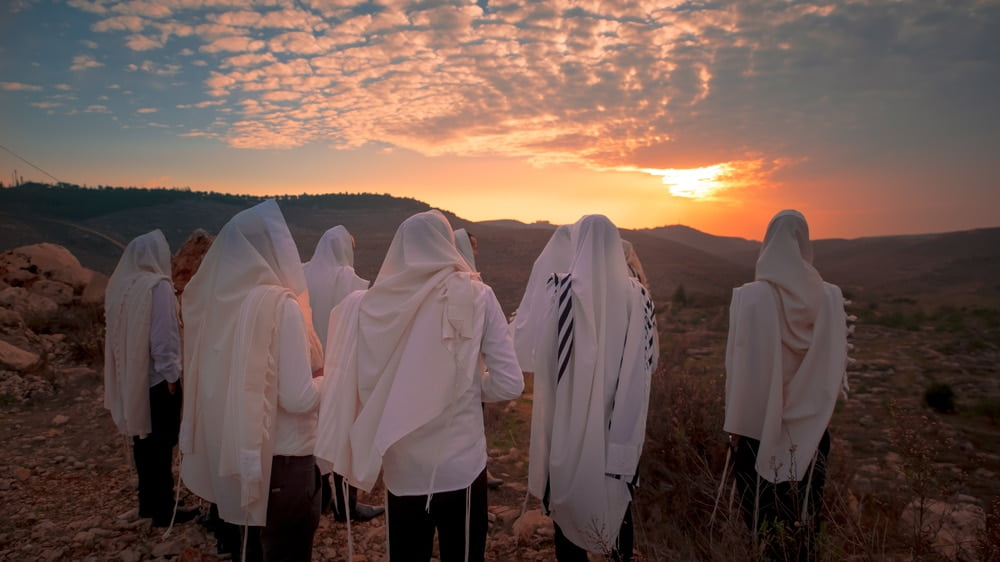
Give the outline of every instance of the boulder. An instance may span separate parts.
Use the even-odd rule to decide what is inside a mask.
[[[986,525],[986,515],[982,507],[975,503],[976,499],[965,496],[958,496],[949,501],[944,501],[929,499],[915,500],[905,507],[899,521],[910,532],[917,531],[928,540],[936,552],[950,560],[973,559],[980,536]],[[922,522],[922,529],[917,530],[918,522]]]
[[[18,328],[23,327],[24,323],[23,319],[17,311],[11,308],[0,308],[0,326]]]
[[[544,529],[552,528],[552,520],[548,517],[542,514],[540,510],[534,509],[526,512],[515,521],[512,526],[514,535],[518,543],[523,545],[531,543],[532,536],[537,532],[541,532]]]
[[[53,301],[58,305],[66,305],[72,302],[74,298],[74,291],[73,287],[63,282],[44,279],[40,279],[33,283],[30,289],[31,293],[45,297]]]
[[[109,277],[99,272],[91,271],[91,275],[90,279],[80,295],[80,300],[85,303],[90,304],[98,304],[104,302]]]
[[[12,286],[28,286],[35,279],[46,279],[63,283],[80,290],[90,281],[91,271],[80,264],[76,257],[65,248],[56,244],[42,243],[13,249],[0,255],[0,277]]]
[[[30,316],[45,316],[53,313],[58,309],[58,305],[51,299],[42,295],[35,294],[22,287],[18,287],[13,286],[0,291],[0,306],[15,310],[24,318]]]
[[[30,369],[38,364],[40,359],[37,354],[25,350],[1,340],[0,341],[0,366],[22,372]]]

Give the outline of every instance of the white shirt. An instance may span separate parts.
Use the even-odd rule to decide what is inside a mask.
[[[523,376],[517,361],[506,320],[493,292],[487,287],[479,285],[484,288],[475,298],[486,304],[481,352],[488,370],[480,375],[480,384],[474,384],[455,402],[438,417],[399,440],[386,451],[383,460],[383,479],[387,488],[396,496],[421,495],[464,489],[470,485],[486,466],[487,454],[481,401],[494,402],[517,398],[523,390]],[[478,372],[481,367],[477,364],[473,366]]]
[[[293,301],[285,301],[282,306],[279,334],[277,363],[278,369],[278,403],[274,447],[274,455],[297,456],[312,455],[315,443],[318,409],[322,377],[312,378],[304,317],[298,305]]]
[[[175,383],[179,380],[181,372],[179,327],[177,317],[177,303],[172,286],[168,280],[164,279],[155,285],[152,291],[150,341],[149,386],[152,387],[164,381]]]

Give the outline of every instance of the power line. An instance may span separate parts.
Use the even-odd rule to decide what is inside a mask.
[[[56,181],[58,184],[63,182],[51,174],[29,161],[19,155],[1,144],[0,143],[0,148],[42,173]]]

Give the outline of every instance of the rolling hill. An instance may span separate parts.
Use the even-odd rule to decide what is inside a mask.
[[[135,236],[158,227],[164,232],[172,248],[177,249],[197,227],[214,234],[235,214],[264,198],[166,189],[87,188],[65,185],[27,184],[0,190],[0,251],[38,242],[53,242],[69,248],[86,267],[110,274],[125,243]],[[951,233],[814,241],[815,263],[826,280],[841,285],[848,293],[871,300],[907,296],[959,302],[1000,302],[1000,227]],[[679,224],[652,229],[622,230],[622,236],[633,243],[642,260],[654,294],[664,301],[682,284],[687,294],[704,294],[726,299],[731,288],[752,279],[759,242],[740,238],[714,236]],[[315,244],[326,229],[342,223],[357,239],[356,269],[363,278],[374,279],[396,228],[408,216],[431,207],[417,200],[375,194],[331,194],[278,197],[279,202],[304,261],[310,259]],[[466,228],[479,237],[481,255],[478,261],[485,280],[492,285],[507,313],[517,306],[533,262],[555,227],[547,223],[527,224],[512,220],[470,222],[444,210],[454,228]]]

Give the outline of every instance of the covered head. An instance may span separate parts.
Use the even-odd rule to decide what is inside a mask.
[[[454,230],[455,242],[456,247],[461,255],[473,271],[477,271],[476,261],[475,259],[477,251],[475,237],[463,229]]]
[[[313,316],[313,325],[320,342],[325,346],[330,312],[341,300],[353,291],[368,288],[368,282],[358,277],[353,269],[354,257],[354,240],[346,228],[338,225],[326,231],[318,242],[311,260],[302,265],[309,291],[309,301]]]
[[[793,349],[803,351],[809,347],[813,326],[824,297],[823,280],[812,264],[813,254],[806,218],[796,210],[783,210],[774,216],[768,225],[756,265],[755,279],[768,282],[777,289],[783,314],[783,343]]]
[[[519,363],[525,372],[534,372],[534,353],[537,340],[537,331],[546,303],[546,287],[548,281],[554,273],[564,274],[568,271],[574,255],[571,243],[571,225],[562,225],[557,227],[533,264],[522,299],[511,322],[515,347]]]
[[[631,276],[635,278],[644,286],[649,290],[649,286],[644,269],[633,244],[629,241],[622,239],[622,247],[626,262]]]
[[[318,265],[343,266],[354,267],[354,238],[344,226],[339,225],[327,230],[321,237],[308,264]]]
[[[171,256],[169,246],[161,230],[157,229],[139,236],[134,239],[126,246],[120,259],[108,282],[109,290],[112,286],[127,283],[132,276],[150,273],[161,276],[169,276],[171,271],[170,260]]]

